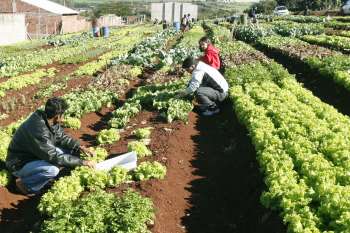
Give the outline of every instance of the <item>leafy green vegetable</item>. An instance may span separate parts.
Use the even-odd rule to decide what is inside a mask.
[[[68,58],[79,57],[78,55],[82,54],[88,51],[97,49],[106,50],[115,49],[115,50],[99,57],[98,61],[89,63],[79,68],[76,72],[77,75],[94,74],[100,69],[107,66],[112,58],[121,55],[125,55],[136,43],[140,42],[143,38],[142,32],[154,33],[157,29],[157,27],[150,27],[143,25],[138,27],[126,28],[120,28],[112,32],[110,38],[100,38],[86,37],[87,40],[75,41],[79,44],[77,45],[73,43],[68,43],[62,46],[45,49],[34,50],[21,50],[15,53],[11,53],[5,56],[0,55],[1,59],[0,76],[11,77],[27,72],[33,71],[39,67],[62,61]]]
[[[90,88],[86,90],[77,90],[68,94],[64,95],[63,97],[67,102],[69,106],[65,113],[65,116],[81,118],[83,114],[98,111],[104,106],[109,106],[117,101],[117,96],[114,92],[110,91],[103,90],[99,90],[95,88]]]
[[[41,212],[49,216],[55,216],[56,213],[62,209],[72,205],[72,203],[80,197],[81,193],[85,190],[96,190],[107,187],[114,187],[120,184],[131,180],[131,177],[128,173],[128,171],[122,168],[116,167],[112,169],[108,172],[103,171],[99,171],[86,167],[78,167],[72,172],[71,176],[63,177],[56,181],[51,189],[41,198],[38,208]]]
[[[105,129],[99,132],[97,136],[97,142],[100,144],[111,144],[119,140],[120,138],[120,136],[118,130],[114,128],[110,128],[112,129]]]
[[[232,61],[233,65],[226,68],[225,76],[230,84],[229,94],[234,106],[236,114],[241,123],[246,126],[258,155],[257,159],[265,176],[265,182],[267,189],[261,197],[261,202],[267,207],[281,211],[281,215],[290,232],[346,232],[349,223],[348,212],[350,205],[350,182],[348,175],[350,164],[348,138],[350,119],[316,97],[309,91],[304,88],[280,65],[270,60],[243,64]],[[226,48],[233,49],[233,48],[224,44]],[[275,43],[272,47],[279,49]],[[232,53],[237,52],[232,50],[227,52]]]
[[[111,169],[108,174],[107,186],[110,187],[115,187],[132,179],[131,175],[129,175],[127,170],[123,168],[119,167],[115,167]]]
[[[143,71],[141,67],[139,66],[133,66],[133,68],[129,70],[129,73],[131,77],[135,78],[141,75]]]
[[[315,36],[307,35],[309,36],[305,36],[301,37],[302,40],[312,44],[315,44],[328,47],[342,52],[346,52],[346,53],[350,52],[350,38],[348,38],[340,36],[333,36],[321,35]]]
[[[136,129],[133,133],[138,139],[142,139],[149,138],[151,134],[151,131],[152,127],[145,127],[147,128],[142,128]]]
[[[138,166],[135,170],[134,173],[135,178],[138,180],[148,180],[154,178],[158,179],[162,179],[165,177],[166,173],[166,167],[158,162],[154,161],[156,162],[144,162],[139,165]]]
[[[74,130],[80,129],[81,125],[81,122],[79,118],[69,117],[68,117],[63,120],[63,125],[64,127],[69,128],[76,129]]]
[[[98,233],[116,232],[135,233],[149,233],[147,226],[147,224],[153,223],[154,213],[153,205],[151,200],[143,197],[139,194],[133,191],[129,190],[121,196],[117,197],[102,190],[98,190],[89,194],[81,199],[77,200],[70,206],[59,210],[54,217],[44,222],[41,229],[41,232],[46,233],[75,232]]]
[[[128,143],[128,151],[132,151],[136,152],[138,157],[141,158],[147,156],[151,156],[152,154],[152,153],[143,142],[137,141],[133,141]]]
[[[11,136],[10,136],[4,132],[2,131],[0,131],[0,142],[1,140],[0,147],[0,161],[5,161],[6,157],[7,157],[7,153],[8,147],[11,141]]]
[[[167,121],[170,123],[174,120],[178,119],[179,120],[186,122],[188,121],[188,115],[193,109],[193,105],[189,101],[177,99],[170,99],[170,100],[168,104],[169,106],[167,110]]]
[[[11,175],[7,170],[0,170],[0,187],[3,186],[7,186],[9,184]]]
[[[129,102],[126,103],[120,108],[116,110],[111,114],[113,114],[113,118],[109,121],[109,126],[117,128],[122,128],[126,126],[129,121],[131,117],[135,116],[141,110],[141,106],[137,100],[136,102],[128,103]]]
[[[79,176],[74,175],[63,177],[54,183],[49,192],[45,193],[42,197],[38,206],[39,211],[48,215],[54,215],[66,207],[63,206],[65,204],[69,205],[72,201],[77,199],[84,190],[84,188],[81,184]]]
[[[81,185],[89,190],[91,190],[102,189],[106,187],[108,179],[108,173],[105,171],[93,169],[88,167],[83,166],[78,168],[74,171],[74,175],[79,176]]]
[[[46,70],[42,69],[36,71],[36,72],[29,74],[27,74],[16,77],[11,78],[4,82],[0,83],[0,97],[1,97],[5,96],[5,92],[9,90],[19,90],[30,85],[36,84],[40,82],[41,82],[42,78],[47,77],[53,77],[57,71],[55,68],[51,68]]]
[[[83,153],[81,154],[81,158],[85,160],[88,160],[98,162],[104,161],[108,156],[108,154],[107,150],[101,147],[90,147],[89,149],[95,153],[95,156],[92,156],[92,157]]]

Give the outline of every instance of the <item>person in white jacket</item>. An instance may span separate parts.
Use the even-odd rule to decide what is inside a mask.
[[[192,73],[192,77],[188,84],[187,88],[177,94],[177,97],[182,97],[194,94],[197,99],[198,103],[200,104],[199,108],[203,115],[208,116],[214,115],[220,111],[216,103],[223,101],[227,97],[228,87],[228,83],[222,75],[218,70],[208,65],[203,62],[196,60],[192,57],[187,57],[183,62],[182,66],[187,72]]]

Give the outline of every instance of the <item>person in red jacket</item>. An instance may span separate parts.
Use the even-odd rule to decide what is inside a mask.
[[[219,54],[219,50],[212,45],[208,37],[202,37],[199,41],[199,47],[202,52],[204,52],[204,54],[201,58],[200,56],[200,60],[218,70],[220,69],[221,65]]]

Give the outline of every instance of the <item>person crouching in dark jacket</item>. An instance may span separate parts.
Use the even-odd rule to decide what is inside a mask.
[[[69,108],[64,99],[54,97],[47,101],[44,110],[37,110],[19,127],[13,137],[8,149],[8,154],[6,160],[6,165],[16,178],[16,185],[19,191],[24,194],[35,193],[40,193],[40,190],[51,180],[57,177],[59,173],[59,167],[64,167],[73,168],[77,166],[88,166],[93,168],[96,162],[81,159],[77,156],[72,155],[82,152],[93,155],[91,151],[85,147],[80,145],[79,141],[72,138],[65,134],[60,124],[63,118],[63,114]]]

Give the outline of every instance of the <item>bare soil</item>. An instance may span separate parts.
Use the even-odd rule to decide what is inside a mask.
[[[133,183],[132,187],[140,191],[153,200],[156,211],[155,225],[150,227],[153,233],[204,232],[210,233],[241,232],[268,232],[281,233],[286,231],[279,217],[274,213],[262,207],[259,202],[259,198],[264,186],[255,158],[255,153],[245,130],[239,125],[229,102],[222,107],[222,112],[217,116],[205,118],[195,113],[190,114],[189,123],[176,122],[172,124],[165,123],[155,112],[143,112],[133,119],[122,135],[122,140],[108,147],[111,157],[126,152],[127,143],[134,139],[130,132],[135,128],[149,126],[153,126],[151,149],[155,155],[150,159],[159,161],[167,166],[168,171],[165,179]],[[40,218],[39,214],[35,209],[40,197],[28,198],[21,195],[17,195],[13,189],[0,188],[0,193],[2,197],[0,202],[1,216],[0,232],[7,233],[29,232]],[[105,123],[109,116],[111,109],[105,108],[99,112],[88,114],[82,118],[83,127],[77,131],[67,130],[68,133],[82,140],[85,145],[95,145],[95,136],[99,129],[106,127]]]
[[[321,58],[336,54],[338,53],[336,52],[326,48],[321,47],[316,45],[307,44],[301,44],[299,45],[291,45],[281,46],[280,50],[293,57],[297,57],[302,60],[303,60],[310,57],[316,57]]]
[[[63,64],[55,63],[42,67],[46,69],[51,68],[56,68],[57,72],[55,77],[49,78],[43,78],[39,84],[33,85],[28,86],[19,90],[11,90],[6,93],[5,97],[1,98],[0,113],[5,113],[10,116],[4,120],[0,120],[0,126],[6,125],[21,118],[22,117],[27,115],[43,104],[47,100],[44,98],[38,100],[33,97],[41,90],[48,87],[53,84],[57,83],[66,76],[71,74],[80,67],[84,65],[89,62],[93,61],[97,59],[97,57],[94,57],[85,62],[78,64]],[[68,81],[67,86],[64,90],[60,90],[54,93],[53,96],[60,96],[70,91],[74,88],[83,87],[87,85],[90,81],[92,77],[88,76],[84,76],[80,77],[76,77]],[[8,78],[4,79],[0,79],[0,83],[7,80]]]
[[[28,115],[46,102],[46,98],[36,99],[34,97],[36,93],[40,90],[40,86],[31,86],[20,92],[13,92],[7,95],[6,99],[9,100],[13,99],[16,100],[24,100],[20,102],[16,102],[15,107],[11,111],[6,113],[10,116],[5,119],[0,121],[0,126],[5,126],[22,118]],[[54,92],[52,96],[61,96],[67,93],[76,88],[81,87],[85,87],[90,81],[92,77],[85,76],[78,78],[69,80],[67,84],[67,88]],[[51,84],[55,83],[55,81],[51,79]],[[5,112],[2,108],[1,113]],[[49,80],[46,81],[50,84]],[[58,77],[61,78],[63,77]]]

